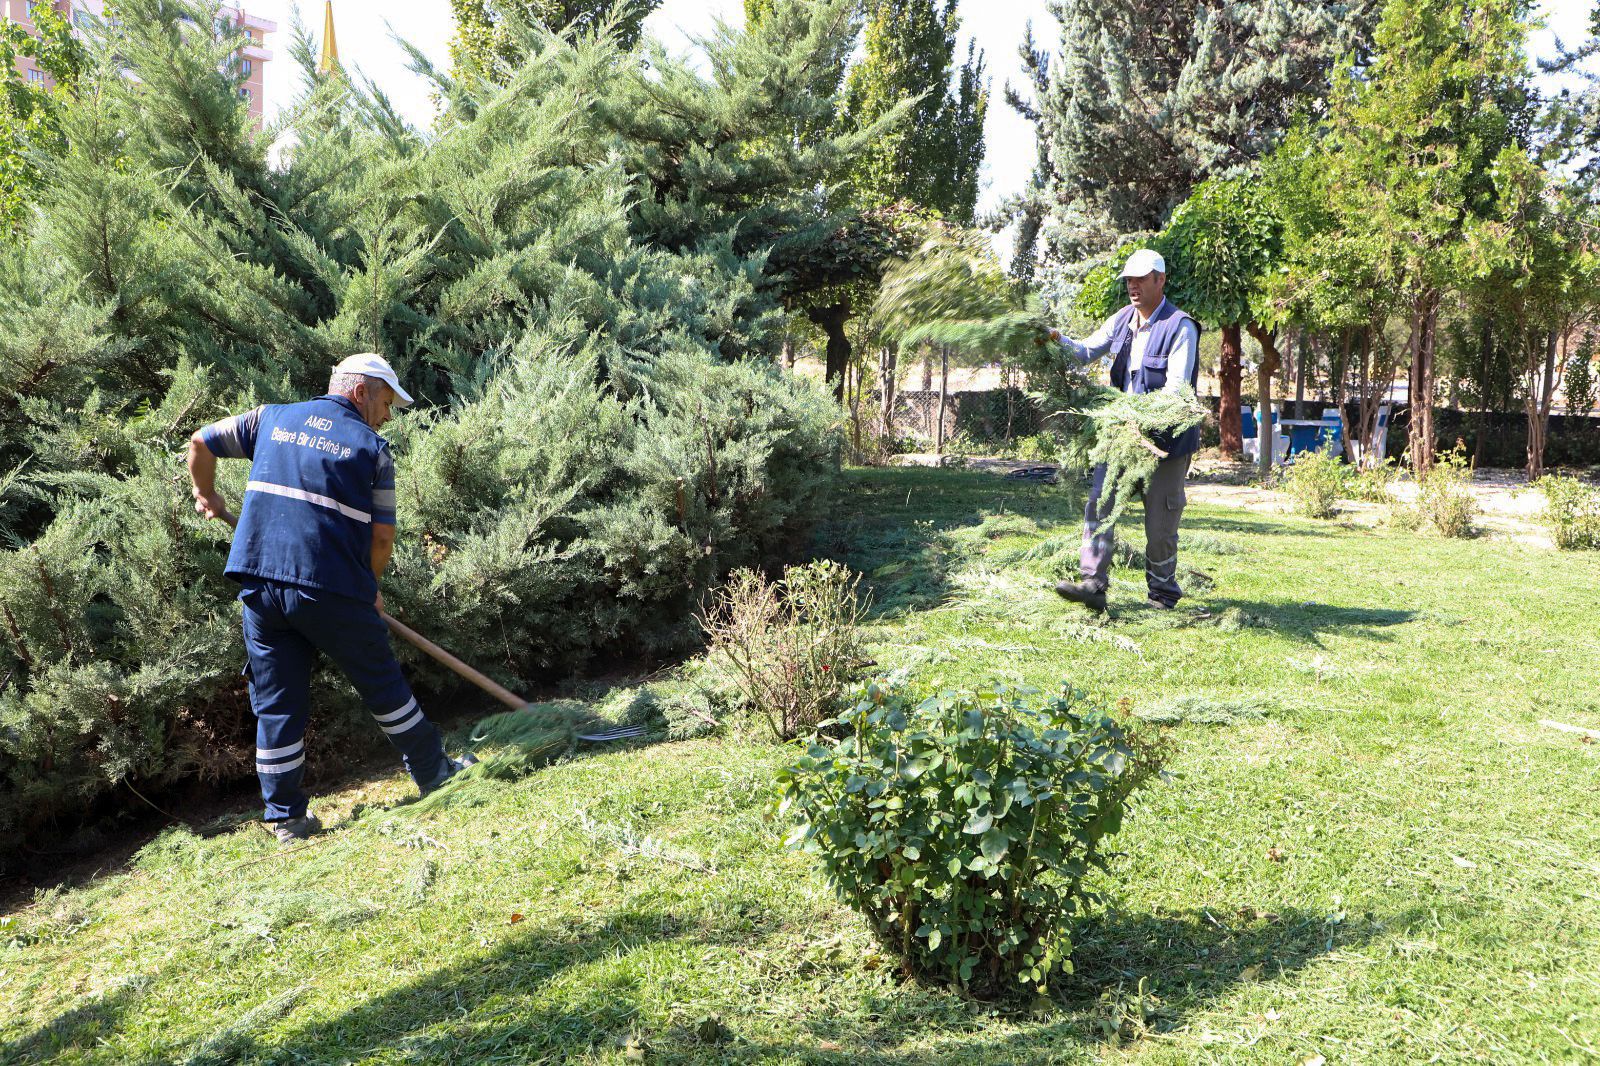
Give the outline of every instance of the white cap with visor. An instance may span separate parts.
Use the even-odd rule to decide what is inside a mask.
[[[1166,274],[1164,258],[1157,252],[1151,249],[1138,249],[1130,255],[1121,273],[1121,277],[1143,277],[1155,272]]]
[[[361,353],[346,357],[334,369],[334,373],[347,374],[357,374],[383,381],[393,389],[396,397],[394,406],[402,408],[412,405],[413,399],[400,385],[396,373],[387,361],[377,353]]]

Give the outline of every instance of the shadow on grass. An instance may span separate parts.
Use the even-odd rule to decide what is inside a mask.
[[[1210,598],[1205,602],[1213,617],[1193,624],[1213,626],[1223,630],[1247,628],[1264,630],[1277,633],[1289,639],[1322,647],[1322,636],[1334,633],[1385,642],[1394,639],[1383,631],[1410,622],[1418,617],[1417,610],[1336,606],[1314,602],[1278,603],[1220,598]]]
[[[1214,532],[1325,538],[1352,531],[1337,527],[1313,526],[1308,524],[1290,525],[1269,517],[1263,518],[1236,517],[1215,513],[1215,509],[1207,509],[1201,513],[1189,508],[1183,516],[1180,532],[1180,552],[1183,532],[1204,530]]]
[[[1173,915],[1101,914],[1082,923],[1075,933],[1074,972],[1044,1007],[1014,1005],[1013,1027],[1004,1032],[959,1032],[930,1046],[880,1052],[923,1035],[913,1023],[862,1025],[851,1015],[811,1023],[817,1045],[757,1045],[750,1056],[825,1062],[866,1061],[899,1064],[1060,1062],[1065,1052],[1127,1043],[1182,1027],[1191,1013],[1208,1009],[1243,984],[1271,982],[1315,963],[1321,956],[1376,940],[1391,926],[1405,927],[1424,913],[1420,910],[1384,921],[1299,910],[1264,915],[1250,907],[1231,914],[1202,909]],[[898,1012],[890,994],[861,1003],[858,1016],[892,1018]],[[841,1050],[824,1051],[824,1042]]]
[[[50,1062],[71,1049],[89,1050],[117,1031],[123,1017],[135,1007],[153,982],[147,977],[141,977],[123,983],[120,988],[87,997],[76,1006],[43,1024],[24,1036],[0,1045],[0,1063]]]
[[[459,962],[380,992],[340,1013],[293,1026],[293,998],[271,997],[226,1019],[196,1048],[169,1048],[143,1061],[279,1061],[287,1048],[301,1062],[338,1062],[371,1056],[419,1061],[481,1061],[489,1057],[557,1061],[621,1047],[631,1033],[640,1032],[659,1061],[743,1061],[779,1057],[787,1061],[921,1063],[1058,1061],[1063,1053],[1132,1040],[1181,1027],[1191,1012],[1206,1009],[1244,983],[1269,982],[1313,963],[1327,952],[1368,942],[1408,916],[1382,921],[1303,911],[1266,915],[1249,908],[1233,913],[1202,909],[1170,915],[1101,914],[1085,921],[1076,930],[1075,974],[1044,1004],[971,1005],[1009,1015],[1010,1024],[1000,1034],[977,1026],[962,995],[933,984],[870,989],[803,1022],[812,1041],[767,1042],[690,1024],[651,1032],[639,1023],[629,970],[671,964],[667,959],[632,958],[658,944],[677,943],[696,956],[705,948],[758,946],[764,930],[730,914],[689,922],[666,912],[629,910],[603,917],[570,931],[543,929],[513,934],[491,951],[467,947],[474,935],[464,931]],[[46,1061],[71,1048],[87,1051],[112,1032],[147,984],[69,1011],[0,1051],[2,1062]],[[624,963],[612,971],[568,978],[569,971],[610,960]],[[733,1010],[727,999],[695,1008]],[[761,993],[731,989],[729,998]]]
[[[1081,924],[1076,932],[1075,971],[1045,1007],[1023,1008],[1011,1020],[1021,1026],[1002,1033],[976,1032],[905,1051],[873,1052],[872,1045],[893,1046],[919,1034],[885,1025],[864,1029],[847,1018],[819,1022],[810,1027],[819,1040],[838,1045],[844,1050],[826,1055],[816,1046],[762,1046],[761,1054],[821,1062],[867,1061],[899,1064],[1060,1062],[1064,1052],[1121,1044],[1182,1027],[1191,1012],[1207,1009],[1243,983],[1268,983],[1304,968],[1326,954],[1376,939],[1391,925],[1412,921],[1414,913],[1385,922],[1300,911],[1258,916],[1254,910],[1228,915],[1203,909],[1170,916],[1103,914]],[[868,1017],[894,1013],[888,998],[861,1006]]]

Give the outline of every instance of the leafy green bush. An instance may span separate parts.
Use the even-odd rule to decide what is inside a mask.
[[[1550,475],[1541,478],[1535,483],[1547,501],[1543,519],[1551,531],[1557,547],[1564,550],[1600,550],[1600,490],[1569,476]]]
[[[1327,518],[1335,515],[1337,499],[1348,495],[1352,475],[1338,452],[1330,445],[1322,450],[1299,453],[1283,474],[1283,489],[1291,499],[1296,513],[1315,518]]]
[[[1057,462],[1059,451],[1059,442],[1053,434],[1046,432],[1042,432],[1021,438],[1016,442],[1015,453],[1018,459],[1034,462]]]
[[[791,739],[811,731],[838,711],[867,658],[861,624],[865,608],[857,590],[860,577],[835,562],[825,561],[787,568],[781,582],[770,582],[754,570],[738,570],[717,594],[704,622],[711,644],[708,660],[724,667],[738,693],[738,703],[773,739]]]
[[[818,854],[833,885],[867,920],[886,949],[898,955],[909,973],[944,978],[982,994],[1047,989],[1053,975],[1071,972],[1071,922],[1094,898],[1082,883],[1092,869],[1105,867],[1104,839],[1119,831],[1129,796],[1159,772],[1165,749],[1132,733],[1071,688],[1042,701],[1036,690],[996,687],[982,692],[947,691],[923,699],[897,677],[868,683],[855,706],[829,724],[843,733],[837,740],[813,739],[805,753],[781,773],[782,806],[799,820],[788,842]]]
[[[1473,468],[1464,448],[1458,447],[1452,451],[1439,453],[1433,467],[1421,481],[1417,509],[1422,520],[1441,535],[1449,537],[1465,537],[1471,534],[1475,517],[1480,509],[1470,489]]]
[[[1393,486],[1399,475],[1399,469],[1392,458],[1385,457],[1380,463],[1372,466],[1363,466],[1357,470],[1349,486],[1349,492],[1354,498],[1370,502],[1384,504],[1392,504],[1394,500]]]

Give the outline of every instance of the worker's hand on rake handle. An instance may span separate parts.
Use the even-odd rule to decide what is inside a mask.
[[[203,493],[197,486],[191,489],[195,500],[195,509],[197,513],[208,519],[222,520],[231,526],[235,526],[237,521],[228,509],[224,499],[219,492]]]

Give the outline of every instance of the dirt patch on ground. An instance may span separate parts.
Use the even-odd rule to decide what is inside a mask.
[[[1554,542],[1541,520],[1544,505],[1543,498],[1520,471],[1487,469],[1476,471],[1470,487],[1480,511],[1473,525],[1484,535],[1554,549]],[[1238,507],[1259,512],[1285,514],[1292,512],[1286,493],[1256,485],[1227,483],[1231,478],[1212,479],[1201,473],[1188,487],[1189,500]],[[1374,527],[1388,522],[1390,509],[1387,505],[1355,500],[1340,500],[1339,517],[1357,525]],[[1417,484],[1408,478],[1396,482],[1392,489],[1401,504],[1414,504],[1418,494]]]

